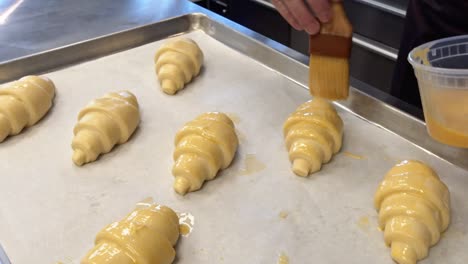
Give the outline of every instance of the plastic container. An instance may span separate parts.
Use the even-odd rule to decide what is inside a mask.
[[[463,36],[451,37],[430,42],[422,45],[412,50],[407,58],[412,65],[417,78],[427,127],[429,134],[438,141],[456,147],[468,148],[468,34]]]

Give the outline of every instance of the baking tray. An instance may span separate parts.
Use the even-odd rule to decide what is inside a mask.
[[[280,254],[288,256],[290,263],[393,263],[377,225],[377,214],[373,208],[373,194],[386,171],[398,161],[409,158],[422,160],[435,168],[451,191],[453,220],[439,244],[431,250],[429,258],[421,263],[466,263],[468,243],[468,187],[467,152],[439,145],[426,136],[423,123],[354,89],[349,100],[336,105],[345,125],[343,150],[319,172],[305,179],[292,175],[282,136],[282,124],[291,112],[310,97],[306,88],[308,68],[304,64],[307,58],[279,44],[224,19],[200,14],[189,14],[183,16],[0,64],[0,80],[4,82],[32,73],[44,73],[56,83],[57,91],[54,106],[44,119],[18,136],[12,137],[0,145],[0,242],[13,263],[79,263],[80,258],[92,247],[95,234],[108,223],[120,219],[134,208],[137,202],[151,198],[178,211],[193,214],[195,221],[193,230],[187,237],[182,237],[177,246],[177,263],[277,263]],[[240,139],[240,147],[232,166],[204,186],[202,190],[182,197],[172,191],[173,178],[171,172],[174,134],[185,123],[204,111],[224,111],[233,117]],[[128,89],[138,97],[142,118],[140,126],[128,143],[120,146],[93,163],[78,168],[72,164],[70,145],[78,111],[92,99],[112,90]],[[206,55],[202,74],[176,96],[168,96],[161,92],[154,73],[153,56],[158,47],[169,37],[183,34],[198,42]]]

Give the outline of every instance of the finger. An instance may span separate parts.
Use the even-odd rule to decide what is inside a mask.
[[[304,30],[296,20],[284,3],[280,0],[271,0],[272,4],[276,7],[277,10],[281,15],[291,26],[297,30]]]
[[[310,34],[315,34],[320,30],[320,25],[316,18],[313,15],[303,0],[285,0],[284,3],[296,20],[299,22],[300,26]]]
[[[330,0],[306,0],[306,2],[313,11],[317,17],[322,23],[329,22],[332,16]]]

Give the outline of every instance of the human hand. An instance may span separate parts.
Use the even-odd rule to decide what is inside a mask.
[[[278,11],[287,21],[291,26],[297,30],[304,30],[308,33],[312,35],[317,34],[320,29],[320,22],[325,23],[330,21],[332,15],[331,12],[331,7],[330,0],[272,0],[272,4],[275,6]]]

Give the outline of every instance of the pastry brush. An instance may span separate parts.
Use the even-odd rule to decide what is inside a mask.
[[[352,26],[347,17],[342,4],[338,1],[331,2],[332,18],[329,23],[323,23],[319,34],[310,36],[309,49],[310,56],[309,71],[309,87],[310,93],[314,96],[332,100],[339,100],[347,98],[349,93],[349,59],[351,51],[352,41],[352,35],[353,31]]]

